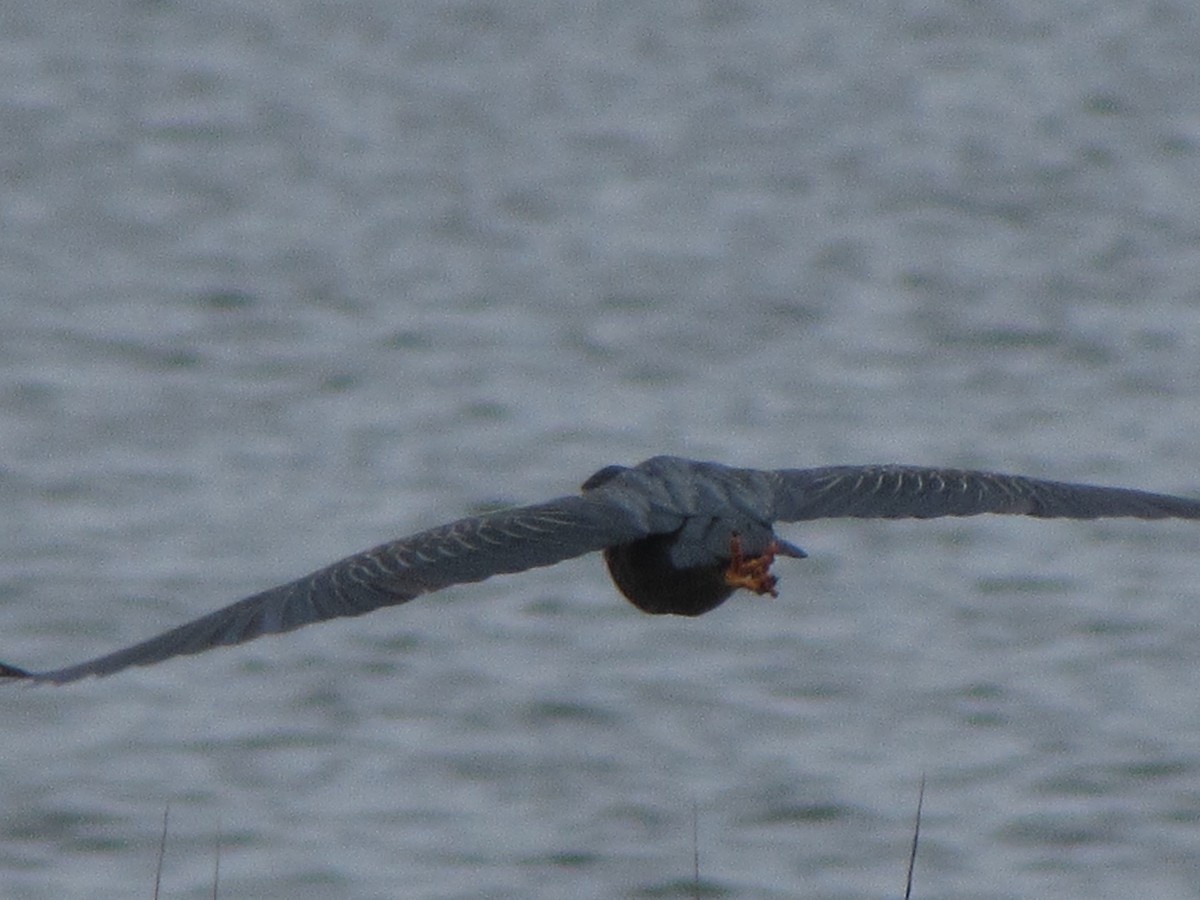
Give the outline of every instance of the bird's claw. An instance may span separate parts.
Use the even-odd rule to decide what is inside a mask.
[[[773,598],[778,596],[776,589],[777,577],[769,571],[779,549],[778,544],[774,541],[770,543],[762,554],[756,557],[748,557],[744,554],[739,535],[733,534],[730,539],[730,562],[724,574],[725,583],[731,587],[747,589],[757,594],[768,594]]]

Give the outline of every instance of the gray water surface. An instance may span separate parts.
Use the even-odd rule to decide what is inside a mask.
[[[55,2],[0,11],[0,659],[45,668],[106,652],[369,545],[487,507],[568,493],[601,465],[672,453],[760,467],[887,461],[981,467],[1200,495],[1200,24],[1194,3],[855,3]],[[918,523],[822,522],[785,530],[812,558],[782,562],[779,600],[741,596],[700,620],[649,619],[619,600],[595,557],[445,592],[407,606],[68,688],[0,691],[0,894],[19,900],[151,896],[162,809],[171,803],[163,898],[210,897],[213,845],[221,840],[221,898],[690,898],[695,803],[705,897],[899,897],[920,775],[928,779],[915,894],[919,898],[1200,897],[1200,533],[1193,524],[978,519]]]

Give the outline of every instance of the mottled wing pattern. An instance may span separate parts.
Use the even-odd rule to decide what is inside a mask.
[[[176,656],[197,653],[217,646],[239,644],[267,634],[280,633],[333,618],[360,615],[385,606],[395,605],[454,584],[479,581],[491,576],[545,566],[645,535],[630,515],[600,494],[583,497],[566,497],[545,503],[464,519],[353,555],[300,579],[259,593],[143,642],[81,664],[44,672],[29,672],[0,664],[0,676],[56,683],[110,674],[130,666],[148,665]]]
[[[876,518],[929,518],[947,516],[969,516],[988,513],[1084,519],[1103,517],[1168,518],[1200,519],[1200,500],[1128,489],[1069,483],[976,471],[888,465],[779,470],[773,473],[777,481],[775,518],[784,522],[833,517]]]

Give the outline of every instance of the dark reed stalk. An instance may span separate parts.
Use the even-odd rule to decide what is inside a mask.
[[[908,866],[906,883],[905,900],[910,900],[912,891],[915,861],[917,853],[925,784],[925,774],[922,773],[919,785],[918,800]]]
[[[169,802],[165,805],[160,843],[158,851],[154,892],[153,896],[154,900],[159,900],[163,867],[167,837],[169,812]]]
[[[700,900],[701,895],[698,838],[698,806],[697,801],[693,798],[692,809],[692,827],[693,849],[693,890],[694,900]]]
[[[218,891],[220,868],[221,834],[221,825],[218,817],[214,851],[214,869],[212,891],[212,900],[218,900]]]

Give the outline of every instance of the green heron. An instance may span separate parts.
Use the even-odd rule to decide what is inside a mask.
[[[228,645],[338,617],[356,616],[450,586],[551,564],[601,550],[613,581],[627,599],[646,613],[697,616],[718,607],[737,589],[775,595],[776,579],[769,569],[777,555],[803,559],[805,552],[774,534],[774,523],[830,518],[928,518],[995,513],[1051,518],[1200,518],[1200,501],[1176,496],[975,471],[888,465],[756,470],[659,455],[633,467],[608,466],[584,481],[580,494],[460,520],[366,550],[292,582],[263,591],[145,641],[76,665],[44,671],[28,671],[0,663],[0,678],[59,684]]]

